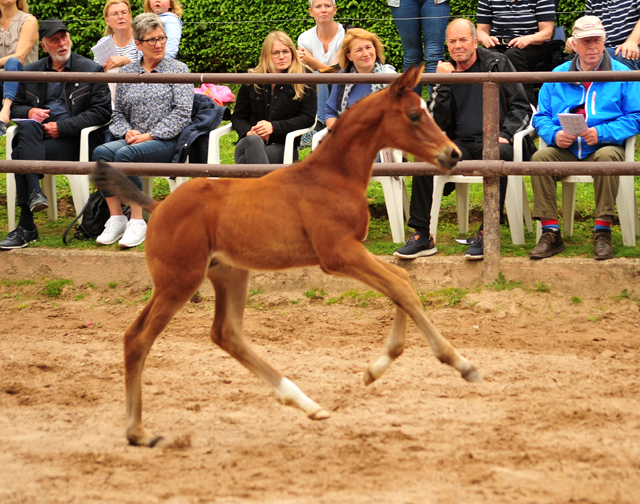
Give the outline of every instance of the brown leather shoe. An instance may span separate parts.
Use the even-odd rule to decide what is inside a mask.
[[[560,231],[548,231],[543,233],[537,245],[530,251],[529,255],[530,259],[538,259],[547,258],[557,254],[565,249],[566,247],[561,236]]]
[[[604,260],[613,258],[613,253],[611,237],[611,231],[605,231],[599,230],[594,232],[594,259],[599,260]]]

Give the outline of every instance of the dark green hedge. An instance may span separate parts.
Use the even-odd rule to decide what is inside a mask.
[[[308,16],[306,0],[182,0],[184,24],[179,59],[187,63],[192,71],[207,72],[243,72],[257,63],[262,41],[269,32],[277,29],[285,31],[295,40],[301,32],[313,26],[313,20]],[[58,16],[66,21],[71,32],[76,52],[91,57],[90,49],[102,35],[104,28],[102,17],[103,0],[49,0],[36,2],[32,0],[31,11],[39,20]],[[388,60],[398,69],[402,69],[402,54],[400,41],[385,0],[338,0],[338,16],[342,22],[360,26],[377,33],[386,44]],[[585,0],[560,0],[560,11],[568,13],[561,16],[561,22],[568,28],[584,9]],[[477,0],[451,0],[451,16],[474,19]],[[134,14],[141,12],[142,0],[131,0]]]

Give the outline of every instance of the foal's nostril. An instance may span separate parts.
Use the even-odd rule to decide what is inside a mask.
[[[452,161],[456,162],[461,159],[459,158],[461,157],[460,152],[456,149],[452,147],[450,147],[450,157],[452,160]]]

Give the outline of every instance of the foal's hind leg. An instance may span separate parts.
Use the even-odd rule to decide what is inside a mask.
[[[331,251],[325,251],[321,255],[321,267],[328,273],[350,276],[367,284],[386,295],[412,318],[428,342],[434,354],[440,361],[449,365],[460,372],[463,378],[468,381],[480,381],[481,377],[474,366],[457,352],[454,348],[440,333],[427,317],[406,271],[396,266],[384,262],[371,254],[358,242],[335,244]],[[368,384],[379,377],[399,353],[388,350],[401,348],[398,344],[393,345],[388,343],[386,353],[367,370],[364,381]],[[401,321],[399,326],[393,325],[389,342],[398,341],[405,331],[399,331],[405,321]]]
[[[396,359],[403,353],[406,330],[407,313],[397,306],[391,329],[385,348],[384,354],[366,369],[364,380],[366,385],[371,384],[381,376],[393,362]]]
[[[215,291],[215,313],[212,331],[212,340],[219,346],[273,388],[275,392],[284,404],[297,407],[305,412],[309,418],[317,420],[328,418],[329,414],[300,390],[295,384],[285,377],[264,361],[249,348],[243,337],[243,313],[246,304],[250,271],[236,268],[221,264],[217,264],[209,269],[208,277],[212,281]]]
[[[141,382],[142,372],[146,358],[156,338],[174,316],[178,309],[182,307],[193,294],[202,281],[202,277],[193,288],[187,281],[183,284],[174,283],[166,288],[156,288],[148,304],[125,333],[125,374],[126,396],[126,436],[130,444],[153,447],[163,438],[155,435],[145,429],[142,422],[142,411]]]

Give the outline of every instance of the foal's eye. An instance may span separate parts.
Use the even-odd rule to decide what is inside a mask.
[[[420,121],[421,117],[421,114],[418,112],[411,112],[408,114],[408,118],[413,122],[417,122]]]

